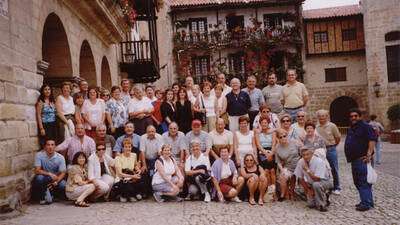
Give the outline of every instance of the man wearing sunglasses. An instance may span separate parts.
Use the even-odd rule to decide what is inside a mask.
[[[347,161],[351,163],[353,179],[355,185],[359,193],[361,201],[360,203],[356,205],[356,211],[366,211],[374,207],[373,197],[372,192],[372,185],[367,182],[367,164],[370,163],[373,156],[374,151],[375,143],[377,139],[376,135],[373,129],[369,124],[362,120],[361,115],[361,111],[358,109],[351,109],[349,112],[351,125],[348,131],[345,142],[345,153]]]

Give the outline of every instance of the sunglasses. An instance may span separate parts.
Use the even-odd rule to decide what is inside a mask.
[[[282,120],[282,122],[290,122],[290,120]]]
[[[306,117],[304,116],[298,116],[296,117],[301,118]]]
[[[252,159],[248,159],[244,160],[247,162],[247,161],[251,162],[255,160]]]
[[[279,139],[286,138],[288,136],[284,135],[282,136],[280,136]]]
[[[103,151],[107,149],[104,148],[97,148],[97,151]]]

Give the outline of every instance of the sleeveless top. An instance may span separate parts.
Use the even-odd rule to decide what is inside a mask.
[[[51,123],[56,121],[56,110],[55,105],[51,103],[49,104],[43,103],[42,108],[42,114],[41,112],[42,122],[45,123]]]
[[[164,160],[163,157],[160,157],[159,161],[162,163],[164,171],[164,173],[170,180],[175,172],[175,166],[174,161],[171,157],[171,160]],[[156,170],[152,180],[152,185],[160,184],[166,182],[161,176],[159,172],[159,171]],[[160,160],[161,159],[163,160]]]
[[[74,114],[75,112],[75,106],[73,100],[73,99],[70,95],[68,99],[61,95],[57,98],[61,101],[62,109],[62,113],[65,115]]]
[[[238,146],[239,158],[241,162],[241,164],[243,164],[244,156],[247,154],[253,154],[253,144],[252,146],[253,141],[253,137],[254,133],[251,131],[249,131],[247,135],[244,135],[239,132],[241,131],[236,131],[236,134],[238,142]]]
[[[259,176],[260,174],[260,172],[258,166],[256,167],[256,171],[250,172],[248,170],[245,166],[244,168],[246,173],[249,174],[255,174]]]
[[[261,145],[264,149],[268,148],[272,148],[273,132],[272,130],[272,132],[268,132],[267,134],[261,132],[260,134],[259,132],[259,140]]]
[[[215,101],[216,99],[214,95],[209,95],[211,96],[207,97],[203,95],[203,96],[200,97],[200,104],[202,106],[206,109],[206,116],[209,117],[216,116],[215,111]],[[201,101],[202,99],[203,101],[202,103]]]

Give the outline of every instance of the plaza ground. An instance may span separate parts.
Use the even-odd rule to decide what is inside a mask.
[[[222,204],[213,202],[208,204],[201,202],[168,203],[158,204],[152,200],[148,200],[136,203],[129,203],[109,202],[92,204],[89,208],[76,208],[69,202],[55,203],[49,206],[29,205],[25,214],[8,220],[0,221],[0,225],[14,225],[21,224],[38,225],[47,224],[51,225],[62,224],[140,224],[173,224],[177,225],[184,224],[249,224],[253,225],[260,224],[331,224],[400,224],[400,145],[384,143],[382,164],[377,167],[379,177],[378,182],[374,187],[375,209],[365,212],[357,212],[354,206],[358,201],[358,193],[353,184],[350,167],[345,161],[343,151],[343,142],[339,147],[341,180],[342,184],[342,195],[331,197],[331,205],[328,212],[324,213],[306,208],[304,201],[267,203],[263,206],[251,206],[247,203],[232,203]]]

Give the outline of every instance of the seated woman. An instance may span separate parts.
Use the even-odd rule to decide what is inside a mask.
[[[66,187],[66,197],[71,200],[75,200],[75,206],[80,207],[87,207],[90,205],[85,202],[86,198],[91,195],[95,191],[96,187],[91,180],[88,179],[86,167],[87,162],[87,158],[85,152],[77,152],[73,158],[72,164],[68,170],[68,177]]]
[[[241,168],[240,172],[241,176],[245,179],[247,188],[248,190],[249,197],[248,197],[250,205],[254,205],[256,204],[255,199],[255,194],[257,190],[258,192],[258,203],[259,205],[263,205],[264,201],[263,200],[267,185],[267,179],[265,175],[265,173],[262,167],[256,164],[255,157],[251,154],[247,154],[244,158],[244,166]]]
[[[92,153],[88,159],[88,178],[94,182],[98,187],[98,189],[95,194],[93,198],[98,198],[104,195],[106,200],[108,198],[108,194],[112,187],[114,182],[114,178],[112,170],[113,169],[109,167],[114,167],[114,160],[109,155],[105,154],[106,147],[104,143],[99,143],[96,147],[96,152]]]
[[[224,202],[224,199],[227,198],[238,203],[242,201],[236,196],[239,194],[243,186],[244,182],[244,178],[239,176],[237,170],[233,161],[229,157],[229,152],[228,147],[221,147],[220,150],[220,157],[213,164],[211,169],[211,173],[212,179],[217,196],[220,202]]]
[[[132,140],[129,138],[125,138],[123,141],[123,149],[122,154],[118,155],[115,159],[116,179],[116,187],[115,189],[117,193],[113,193],[120,196],[120,202],[127,202],[128,198],[132,203],[143,198],[142,194],[145,193],[145,185],[140,174],[140,170],[139,165],[141,164],[137,162],[137,155],[131,152],[132,148]]]
[[[211,182],[211,176],[209,175],[210,165],[209,158],[202,153],[200,149],[200,145],[201,143],[199,139],[194,139],[191,144],[192,145],[191,154],[186,160],[185,167],[186,180],[187,180],[189,196],[190,198],[195,196],[199,194],[199,188],[202,195],[204,195],[204,202],[211,202],[211,197],[208,188]]]
[[[184,178],[175,160],[171,156],[171,146],[167,144],[164,144],[161,149],[161,154],[160,158],[156,161],[155,166],[155,173],[153,177],[152,182],[153,195],[156,201],[160,203],[165,201],[164,196],[172,198],[178,201],[181,201],[181,198],[177,197],[183,185]]]
[[[293,199],[294,194],[294,190],[296,182],[296,178],[293,173],[300,158],[299,155],[301,144],[297,140],[288,138],[288,134],[284,129],[279,129],[277,134],[279,141],[276,147],[275,159],[276,161],[279,173],[278,180],[280,187],[280,196],[277,201],[282,201],[286,198],[287,199]]]

